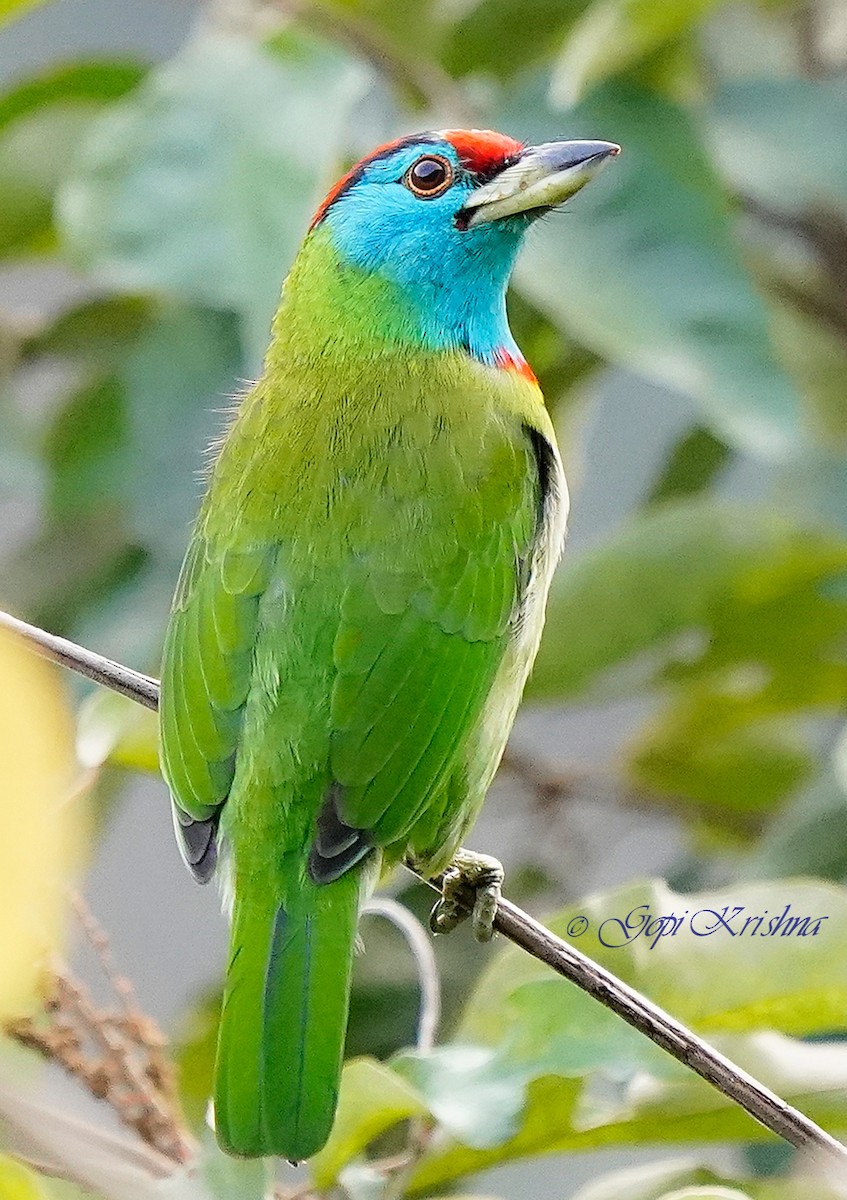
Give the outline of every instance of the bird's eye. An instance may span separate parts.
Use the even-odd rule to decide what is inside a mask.
[[[443,193],[453,183],[453,174],[451,165],[447,159],[439,156],[427,156],[419,159],[409,168],[404,179],[405,185],[419,198],[432,198]]]

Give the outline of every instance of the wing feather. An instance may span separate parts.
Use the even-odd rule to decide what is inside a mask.
[[[160,710],[160,730],[163,768],[172,794],[176,829],[184,859],[197,878],[208,879],[214,864],[214,839],[219,810],[227,798],[234,775],[235,759],[250,683],[260,595],[267,586],[276,549],[270,544],[248,549],[217,549],[196,531],[188,550],[177,588],[163,656]]]

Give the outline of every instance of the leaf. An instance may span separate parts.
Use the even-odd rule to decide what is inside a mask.
[[[130,770],[158,773],[159,769],[157,744],[158,730],[156,714],[123,696],[103,689],[91,694],[80,707],[77,719],[76,755],[84,767],[95,769],[107,763]]]
[[[711,147],[719,167],[736,190],[777,212],[796,211],[831,206],[847,212],[847,167],[841,149],[843,130],[847,121],[847,86],[842,76],[834,75],[830,78],[815,80],[767,76],[726,83],[718,87],[704,111]]]
[[[395,1065],[412,1079],[455,1144],[446,1143],[427,1157],[414,1181],[413,1192],[424,1192],[497,1162],[534,1153],[625,1143],[760,1137],[762,1131],[742,1112],[599,1003],[514,946],[506,946],[490,964],[470,998],[453,1043],[427,1056],[404,1056]],[[738,885],[720,892],[676,896],[661,882],[634,885],[585,899],[546,924],[681,1021],[720,1043],[725,1053],[782,1094],[802,1097],[802,1107],[832,1116],[831,1102],[847,1069],[847,1047],[840,1043],[809,1046],[769,1031],[777,1029],[797,1035],[846,1029],[847,969],[832,975],[833,947],[847,913],[847,890],[813,882],[785,880],[774,883]]]
[[[0,760],[4,765],[4,780],[0,795],[3,836],[0,840],[0,946],[3,950],[0,977],[0,1017],[22,1014],[32,1006],[45,959],[58,941],[66,885],[77,856],[85,822],[81,799],[68,802],[76,775],[70,719],[52,668],[32,654],[16,637],[0,629]]]
[[[392,1066],[426,1097],[428,1107],[443,1129],[463,1144],[481,1149],[501,1144],[513,1134],[518,1126],[525,1099],[526,1072],[505,1068],[494,1051],[482,1046],[453,1044],[424,1053],[409,1051],[395,1058]]]
[[[801,880],[743,883],[717,892],[677,895],[661,881],[634,884],[590,897],[553,918],[547,925],[560,936],[573,941],[579,928],[579,948],[682,1021],[705,1033],[769,1028],[796,1035],[847,1028],[847,968],[833,971],[833,942],[847,917],[847,890],[830,884]],[[510,946],[499,954],[480,980],[466,1008],[457,1037],[494,1046],[510,1036],[514,994],[518,988],[552,983],[558,988],[560,1009],[545,1009],[550,1043],[562,1034],[562,1053],[574,1055],[569,1043],[574,1019],[583,1020],[580,995],[570,984],[550,980],[549,969]],[[789,933],[793,916],[826,917],[815,935],[805,926],[806,933]],[[659,924],[657,919],[673,915],[684,920]],[[725,908],[736,916],[718,919]],[[767,910],[767,920],[754,921]]]
[[[45,1200],[45,1195],[35,1174],[20,1164],[5,1156],[0,1155],[0,1195],[5,1200]]]
[[[844,779],[839,779],[836,772],[825,768],[801,790],[771,821],[744,861],[744,874],[750,878],[773,878],[790,874],[816,876],[837,881],[847,879],[847,792]]]
[[[738,1189],[720,1186],[706,1186],[702,1187],[688,1187],[676,1190],[671,1193],[667,1193],[664,1200],[753,1200],[752,1194],[746,1191],[742,1192]]]
[[[48,476],[45,490],[49,499],[40,528],[14,558],[8,574],[15,588],[10,598],[43,625],[99,645],[113,657],[155,669],[163,629],[190,526],[202,492],[203,449],[220,433],[225,421],[222,411],[245,373],[237,319],[229,314],[127,296],[103,298],[68,309],[25,345],[26,363],[51,370],[58,355],[82,384],[48,415],[42,445]]]
[[[778,679],[786,706],[805,698],[838,702],[843,679],[834,642],[844,622],[844,604],[824,592],[847,568],[847,541],[757,509],[719,503],[707,497],[670,504],[633,516],[609,542],[567,564],[553,587],[544,639],[529,690],[530,696],[571,698],[589,695],[630,695],[660,680],[682,681],[710,671],[732,671],[733,665],[763,664],[775,705]],[[761,640],[773,634],[770,646]]]
[[[101,107],[135,87],[143,74],[142,68],[132,63],[80,63],[54,70],[19,86],[0,99],[0,257],[36,252],[50,242],[53,198],[71,157]]]
[[[156,315],[155,307],[148,298],[136,296],[108,296],[86,301],[60,312],[50,324],[24,343],[23,350],[26,359],[32,360],[41,355],[57,355],[72,361],[81,361],[104,372],[113,372],[120,366],[125,356],[149,327]]]
[[[182,557],[190,526],[202,493],[202,481],[197,477],[204,464],[203,452],[225,423],[221,411],[230,405],[242,361],[236,322],[227,314],[202,309],[168,306],[123,363],[122,378],[126,390],[129,419],[129,442],[135,464],[144,464],[143,470],[129,470],[129,498],[133,530],[141,539],[169,553],[178,567]]]
[[[697,1186],[719,1182],[719,1177],[710,1168],[690,1162],[675,1160],[650,1163],[609,1172],[579,1190],[572,1200],[666,1200],[670,1192],[686,1186]]]
[[[779,460],[794,453],[805,437],[800,401],[793,384],[777,363],[770,341],[767,311],[740,262],[734,240],[730,210],[691,116],[673,103],[632,84],[618,83],[599,86],[581,106],[564,116],[545,107],[537,86],[513,97],[498,115],[505,128],[519,128],[535,141],[559,137],[564,119],[572,136],[605,137],[620,142],[624,151],[604,175],[574,201],[570,218],[552,220],[530,237],[516,269],[517,284],[540,309],[599,354],[688,395],[700,403],[703,421],[723,440],[758,456]]]
[[[658,478],[654,482],[646,502],[652,504],[695,495],[707,489],[731,459],[732,453],[726,443],[701,426],[696,426],[680,438],[671,451]]]
[[[502,79],[507,79],[526,69],[528,65],[548,58],[561,44],[562,39],[587,7],[587,0],[535,0],[531,3],[518,6],[511,0],[479,0],[475,3],[458,7],[458,18],[445,36],[441,57],[446,68],[456,76],[484,73],[490,73]]]
[[[594,85],[635,65],[652,53],[691,30],[708,13],[721,6],[724,0],[664,0],[660,5],[653,0],[594,0],[570,31],[554,74],[554,93],[564,103],[573,103]]]
[[[578,1104],[579,1084],[556,1076],[544,1076],[530,1082],[521,1127],[513,1139],[490,1149],[475,1149],[446,1141],[424,1158],[408,1187],[408,1196],[422,1195],[499,1164],[538,1155],[633,1145],[647,1146],[732,1141],[757,1142],[770,1136],[742,1110],[699,1079],[659,1091],[651,1081],[643,1080],[650,1099],[624,1096],[620,1110],[610,1110],[607,1123],[587,1121]],[[821,1084],[820,1072],[832,1044],[811,1047],[798,1043],[787,1043],[805,1062],[791,1084],[785,1073],[771,1068],[760,1053],[748,1057],[740,1052],[737,1044],[722,1044],[722,1050],[743,1067],[757,1075],[823,1126],[839,1127],[844,1121],[844,1100],[828,1088],[838,1089],[844,1062]],[[771,1061],[780,1054],[770,1041]],[[792,1053],[782,1053],[783,1060],[791,1060]],[[793,1200],[806,1200],[803,1191]],[[782,1052],[787,1042],[779,1041]],[[789,1071],[801,1065],[795,1061]]]
[[[272,1191],[273,1159],[248,1160],[230,1157],[219,1148],[212,1133],[206,1125],[203,1129],[199,1158],[199,1173],[195,1166],[191,1174],[200,1174],[211,1200],[264,1200]],[[179,1200],[179,1190],[172,1200]]]
[[[238,311],[247,323],[254,358],[264,351],[270,318],[278,300],[281,282],[336,157],[349,109],[367,86],[367,73],[334,50],[291,38],[288,56],[266,50],[245,36],[207,34],[194,38],[175,59],[153,72],[133,96],[104,115],[92,131],[73,177],[64,184],[59,200],[59,220],[70,254],[101,281],[122,291],[162,290],[209,307]]]
[[[502,1163],[537,1155],[621,1146],[740,1141],[752,1144],[770,1136],[742,1110],[703,1081],[692,1076],[690,1082],[660,1085],[642,1076],[643,1089],[625,1093],[603,1113],[582,1110],[578,1082],[548,1075],[530,1081],[519,1131],[509,1141],[488,1149],[477,1149],[444,1140],[423,1159],[407,1190],[414,1197]],[[809,1046],[762,1033],[742,1042],[723,1039],[718,1044],[721,1051],[824,1126],[838,1126],[845,1120],[843,1096],[837,1094],[847,1073],[841,1045]],[[827,1070],[825,1063],[832,1050],[839,1058],[838,1066]],[[802,1190],[795,1200],[806,1200]],[[609,1090],[604,1081],[601,1094]]]
[[[175,1047],[175,1056],[181,1103],[186,1116],[195,1128],[204,1129],[209,1100],[213,1089],[213,1081],[221,1003],[221,992],[219,988],[201,996],[190,1008],[183,1018]]]
[[[122,485],[125,467],[126,420],[124,391],[118,378],[109,376],[83,387],[68,399],[50,426],[44,446],[44,461],[51,475],[49,502],[55,512],[65,518],[73,518],[110,500]]]
[[[772,329],[776,348],[781,360],[794,379],[806,403],[810,430],[818,447],[834,459],[839,459],[842,469],[847,456],[847,406],[844,402],[845,381],[847,377],[847,347],[843,337],[836,334],[822,321],[811,318],[794,305],[784,303],[772,306]]]
[[[804,731],[788,720],[779,721],[747,695],[737,698],[705,686],[679,693],[631,739],[626,748],[625,774],[637,791],[668,796],[673,806],[694,811],[722,841],[736,837],[744,840],[759,833],[761,816],[807,780],[814,768],[809,743]],[[803,706],[799,696],[793,706],[798,710]]]
[[[311,1177],[317,1190],[323,1191],[331,1188],[343,1167],[357,1158],[376,1137],[400,1122],[415,1117],[428,1115],[429,1110],[420,1096],[408,1083],[390,1068],[372,1059],[361,1058],[346,1062],[342,1075],[337,1113],[328,1144],[309,1162]]]
[[[717,504],[706,498],[672,504],[636,516],[604,546],[572,562],[560,575],[551,596],[544,639],[528,691],[530,696],[605,699],[652,692],[660,703],[650,718],[631,738],[625,752],[624,774],[636,790],[666,797],[676,807],[693,811],[718,839],[748,838],[759,829],[762,813],[788,797],[813,771],[813,746],[806,721],[810,711],[836,712],[847,700],[847,664],[842,647],[847,604],[839,588],[847,567],[847,541],[757,510]]]
[[[33,8],[37,7],[44,0],[0,0],[0,26],[18,18]]]

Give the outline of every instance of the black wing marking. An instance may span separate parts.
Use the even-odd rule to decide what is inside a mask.
[[[311,848],[308,865],[309,875],[314,882],[320,884],[330,883],[341,877],[346,871],[365,857],[373,847],[372,835],[369,831],[356,828],[343,821],[338,812],[338,805],[342,795],[341,785],[333,783],[318,815],[315,840]]]

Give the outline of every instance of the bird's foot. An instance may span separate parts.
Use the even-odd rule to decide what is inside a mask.
[[[497,859],[460,848],[442,877],[442,897],[434,907],[430,916],[430,927],[434,933],[446,933],[451,931],[471,914],[474,937],[482,943],[492,940],[494,930],[494,920],[500,899],[504,873],[503,867]]]

